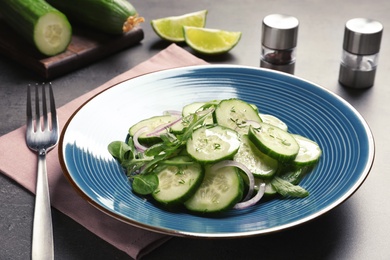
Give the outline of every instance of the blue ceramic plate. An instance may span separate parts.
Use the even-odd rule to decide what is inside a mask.
[[[211,237],[236,237],[263,234],[281,230],[307,222],[331,210],[349,198],[362,184],[370,171],[374,158],[374,143],[372,134],[366,122],[354,108],[341,98],[319,86],[293,76],[272,71],[242,66],[208,65],[175,69],[149,74],[123,82],[101,93],[82,106],[67,123],[62,133],[60,141],[60,160],[65,174],[75,189],[91,204],[111,216],[132,225],[157,232],[180,236]],[[212,218],[192,215],[185,212],[169,212],[132,193],[130,184],[120,166],[110,155],[107,150],[107,145],[113,140],[125,140],[129,127],[140,120],[160,114],[166,110],[179,110],[185,105],[195,101],[205,101],[228,98],[238,98],[257,105],[261,112],[275,115],[288,124],[290,132],[300,134],[316,141],[323,148],[323,155],[316,169],[302,181],[301,185],[311,193],[305,199],[274,199],[244,210],[232,210],[220,216]]]

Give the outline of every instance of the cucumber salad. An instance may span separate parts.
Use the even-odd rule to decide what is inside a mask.
[[[193,213],[217,213],[232,209],[238,210],[256,206],[262,197],[271,198],[275,196],[302,198],[308,196],[309,192],[299,185],[302,178],[314,168],[322,154],[320,146],[314,141],[300,135],[290,133],[286,124],[278,118],[272,115],[260,113],[256,106],[239,99],[234,98],[223,100],[191,103],[183,107],[182,111],[166,111],[161,114],[141,121],[130,127],[126,141],[113,141],[108,146],[109,152],[123,167],[131,183],[133,192],[146,198],[151,198],[166,208],[181,207]]]

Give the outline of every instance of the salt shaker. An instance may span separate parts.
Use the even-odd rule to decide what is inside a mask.
[[[376,72],[383,29],[382,23],[371,19],[361,18],[355,18],[350,20],[345,24],[343,48],[339,74],[339,81],[342,85],[353,88],[367,88],[373,86]]]
[[[262,24],[262,46],[260,66],[266,68],[277,70],[293,74],[295,69],[296,50],[298,29],[299,23],[298,19],[292,16],[281,14],[272,14],[265,17]]]

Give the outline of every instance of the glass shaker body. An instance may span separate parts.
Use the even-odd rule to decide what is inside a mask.
[[[273,49],[262,46],[260,66],[266,68],[274,69],[275,70],[282,71],[287,73],[294,74],[295,67],[296,53],[296,49],[294,48],[283,50]]]
[[[267,15],[263,20],[262,35],[262,44],[260,64],[261,67],[282,71],[288,73],[293,74],[295,69],[297,35],[299,22],[295,17],[279,14]]]
[[[346,23],[342,56],[340,65],[339,82],[344,86],[356,88],[366,88],[371,87],[374,83],[379,54],[380,45],[383,27],[379,22],[368,19],[360,18],[356,18],[350,20]]]
[[[339,79],[340,83],[347,87],[362,88],[366,88],[371,87],[374,83],[379,54],[365,55],[361,55],[353,54],[343,50],[341,63],[340,66],[340,72]]]

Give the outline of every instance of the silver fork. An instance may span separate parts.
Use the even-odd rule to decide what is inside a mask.
[[[38,157],[38,161],[35,204],[33,225],[32,246],[32,259],[54,259],[54,251],[53,234],[51,212],[46,163],[46,154],[58,143],[59,130],[56,109],[52,87],[50,82],[49,86],[50,102],[50,109],[51,119],[49,121],[46,97],[45,84],[42,85],[42,115],[40,112],[39,89],[38,83],[35,87],[35,118],[33,115],[33,108],[32,101],[31,86],[28,84],[27,103],[27,118],[26,141],[28,147],[37,153]]]

